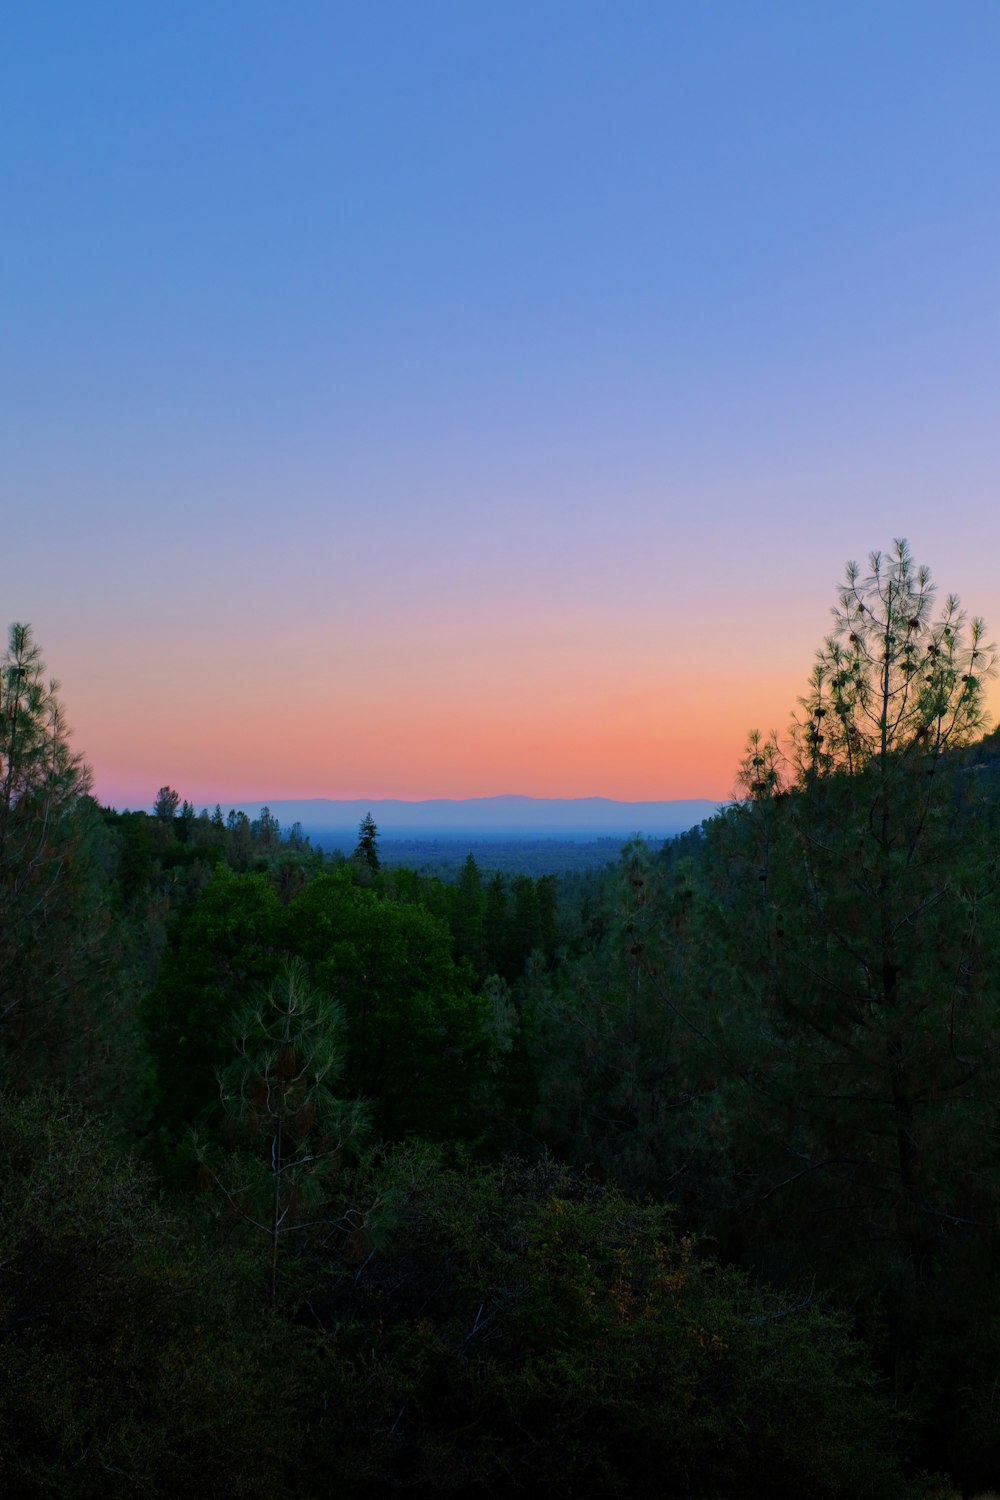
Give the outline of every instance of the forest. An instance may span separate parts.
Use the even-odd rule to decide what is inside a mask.
[[[148,814],[100,806],[31,628],[14,624],[0,670],[0,1469],[10,1496],[507,1495],[943,1499],[1000,1489],[1000,1042],[999,741],[986,722],[985,691],[997,663],[985,633],[899,544],[847,573],[786,736],[751,734],[730,805],[700,827],[657,849],[634,839],[606,869],[527,875],[465,863],[445,877],[386,863],[370,818],[352,855],[326,853],[270,816],[197,809],[166,785]]]

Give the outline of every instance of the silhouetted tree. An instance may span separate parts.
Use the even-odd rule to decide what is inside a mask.
[[[157,795],[154,806],[154,815],[166,821],[174,818],[180,804],[180,794],[170,786],[166,785],[161,787]]]
[[[354,859],[366,865],[369,870],[374,873],[378,871],[380,867],[377,843],[378,831],[372,815],[369,811],[359,826],[359,840],[354,853]]]
[[[949,750],[967,743],[984,724],[983,685],[995,668],[982,620],[967,621],[953,595],[935,616],[930,573],[914,565],[904,541],[888,557],[873,553],[867,577],[850,563],[831,634],[821,647],[793,734],[792,760],[787,771],[774,742],[752,741],[742,775],[748,801],[728,825],[744,839],[750,925],[741,937],[733,927],[734,951],[767,1021],[756,1033],[771,1075],[756,1140],[779,1134],[781,1160],[773,1178],[811,1197],[816,1235],[824,1227],[834,1244],[857,1232],[904,1249],[918,1283],[941,1261],[958,1226],[983,1217],[980,1193],[996,1172],[983,1101],[995,1092],[995,1005],[990,977],[1000,956],[995,905],[994,813],[982,798],[982,785]],[[970,1126],[957,1153],[955,1131],[962,1120]]]
[[[260,852],[266,856],[274,853],[277,849],[280,842],[280,822],[271,812],[268,806],[263,806],[257,819],[253,820],[251,824],[251,832]]]

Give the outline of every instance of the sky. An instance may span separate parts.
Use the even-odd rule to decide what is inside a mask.
[[[991,0],[603,0],[295,0],[174,0],[168,5],[35,0],[0,19],[0,623],[31,622],[103,801],[143,807],[166,782],[198,805],[283,797],[590,796],[641,799],[728,798],[748,730],[785,729],[829,620],[845,564],[904,535],[937,582],[1000,631],[1000,7]]]

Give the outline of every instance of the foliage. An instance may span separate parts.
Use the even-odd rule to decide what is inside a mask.
[[[354,859],[372,873],[377,873],[380,866],[378,850],[378,830],[370,811],[361,822],[359,829],[358,843],[354,853]]]
[[[985,1111],[998,1059],[991,974],[1000,955],[995,905],[994,804],[984,802],[982,785],[945,746],[962,744],[983,721],[982,683],[994,668],[981,620],[967,627],[953,595],[936,621],[931,619],[932,584],[927,569],[915,570],[902,542],[889,566],[875,553],[866,580],[851,563],[836,615],[837,633],[820,648],[803,719],[796,726],[795,778],[788,796],[778,773],[776,748],[754,742],[743,773],[749,799],[727,825],[742,843],[755,879],[740,903],[747,928],[730,942],[757,994],[768,1037],[760,1063],[770,1073],[759,1141],[770,1139],[783,1160],[767,1191],[785,1177],[810,1198],[821,1237],[838,1246],[861,1238],[900,1248],[917,1282],[929,1276],[973,1224],[993,1221],[994,1153]]]
[[[308,985],[300,962],[288,962],[272,985],[234,1017],[236,1057],[219,1075],[219,1092],[227,1123],[225,1137],[233,1150],[223,1163],[210,1145],[201,1147],[200,1160],[236,1216],[266,1233],[270,1243],[270,1287],[272,1303],[276,1298],[279,1248],[298,1227],[300,1219],[321,1204],[324,1184],[342,1166],[345,1153],[357,1147],[367,1129],[366,1113],[359,1101],[345,1102],[332,1092],[343,1070],[340,1012],[329,1000]]]
[[[154,802],[154,815],[163,821],[173,820],[177,814],[181,798],[178,792],[168,785],[164,785],[160,789]]]
[[[168,1151],[217,1095],[215,1072],[231,1059],[232,1018],[252,990],[276,977],[280,963],[279,938],[280,902],[267,876],[256,874],[238,875],[221,866],[196,900],[180,913],[158,981],[142,1003],[141,1015],[149,1061],[147,1091],[150,1122],[160,1133],[164,1149]]]
[[[543,1080],[537,1126],[545,1141],[566,1160],[598,1170],[631,1191],[663,1193],[671,1181],[680,1158],[678,1120],[691,1102],[691,1087],[683,1046],[678,1045],[677,989],[679,956],[676,930],[662,873],[647,846],[637,839],[626,846],[605,891],[601,940],[558,970],[543,1002],[535,1047]]]
[[[969,623],[956,595],[949,595],[936,618],[931,615],[936,591],[928,568],[915,566],[905,540],[899,539],[889,558],[878,552],[870,554],[870,573],[863,578],[857,564],[850,561],[834,615],[836,628],[817,653],[807,696],[799,701],[805,712],[795,724],[798,767],[802,776],[842,769],[854,774],[875,760],[888,775],[891,760],[939,756],[947,747],[966,743],[985,726],[984,688],[996,669],[996,649],[985,641],[985,624],[978,616]]]
[[[453,881],[379,864],[376,846],[329,862],[271,816],[202,811],[164,786],[154,815],[97,810],[27,627],[15,627],[0,679],[0,1060],[14,1095],[0,1096],[0,1470],[15,1494],[303,1494],[674,1494],[680,1497],[911,1495],[891,1456],[903,1444],[911,1470],[944,1467],[969,1490],[997,1484],[1000,1446],[994,1394],[1000,1311],[994,1273],[1000,1221],[996,975],[999,969],[997,736],[979,741],[993,650],[952,597],[935,613],[932,581],[901,544],[848,573],[785,752],[774,737],[751,736],[735,804],[659,853],[634,842],[606,878],[483,874],[471,854]],[[175,1191],[195,1180],[222,1190],[169,1210],[94,1115],[53,1092],[22,1097],[39,1076],[116,1107],[118,1140],[139,1139]],[[602,1182],[550,1159],[469,1166],[527,1137]],[[908,1415],[902,1421],[880,1394],[872,1358]],[[377,1146],[357,1164],[369,1117]],[[206,1208],[221,1234],[202,1244]]]
[[[290,1482],[301,1434],[300,1406],[305,1353],[301,1338],[255,1310],[244,1268],[236,1259],[200,1249],[182,1223],[166,1214],[133,1164],[116,1153],[100,1125],[53,1093],[17,1100],[0,1096],[0,1465],[6,1493],[23,1497],[62,1495],[84,1500],[115,1494],[253,1496]]]
[[[101,833],[88,795],[90,772],[70,746],[57,680],[47,680],[41,654],[28,625],[14,624],[0,664],[0,1058],[0,1070],[20,1088],[40,1078],[92,1077],[106,1038],[100,1023],[114,958],[105,941],[109,923],[102,887]]]
[[[347,1091],[371,1100],[377,1133],[390,1139],[415,1132],[427,1136],[467,1135],[475,1122],[469,1118],[475,1089],[487,1074],[491,1053],[487,1005],[471,988],[451,957],[449,931],[429,913],[413,905],[399,905],[352,883],[349,869],[342,875],[319,875],[287,909],[282,929],[285,951],[303,959],[314,983],[334,997],[343,1012]]]
[[[350,1472],[369,1475],[368,1493],[399,1488],[425,1494],[670,1494],[688,1498],[908,1495],[883,1445],[891,1438],[890,1414],[844,1323],[807,1296],[796,1300],[755,1288],[742,1276],[705,1259],[691,1239],[676,1236],[667,1209],[641,1206],[544,1161],[532,1166],[514,1162],[473,1174],[444,1169],[436,1159],[410,1149],[373,1166],[368,1192],[381,1209],[348,1237],[325,1294],[312,1304],[341,1351],[351,1356],[358,1374],[339,1399],[356,1415]]]

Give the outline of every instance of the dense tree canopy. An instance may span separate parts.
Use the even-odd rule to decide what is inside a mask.
[[[237,875],[221,867],[208,887],[180,914],[159,980],[144,1001],[142,1014],[151,1064],[149,1088],[152,1123],[173,1133],[194,1122],[217,1095],[216,1070],[231,1061],[234,1037],[233,1016],[258,988],[274,980],[280,965],[279,930],[282,908],[271,882],[262,874]]]
[[[0,1281],[0,1466],[18,1494],[384,1495],[676,1495],[679,1500],[953,1498],[943,1470],[971,1492],[1000,1484],[1000,1432],[993,1389],[1000,1352],[1000,1155],[994,1117],[1000,1082],[1000,918],[996,861],[1000,760],[985,730],[983,687],[995,664],[985,633],[898,545],[848,574],[787,743],[754,735],[741,770],[740,797],[705,825],[658,851],[635,839],[611,870],[566,878],[480,868],[471,854],[453,880],[380,860],[372,824],[352,857],[328,856],[269,814],[202,810],[165,785],[152,815],[97,808],[27,627],[15,626],[0,678]]]
[[[347,1057],[346,1082],[352,1091],[373,1102],[378,1131],[391,1138],[415,1132],[436,1137],[449,1134],[465,1135],[474,1121],[473,1104],[476,1089],[486,1077],[491,1050],[487,1007],[452,961],[450,933],[438,919],[416,905],[398,905],[373,892],[356,886],[346,873],[318,876],[288,909],[283,929],[286,948],[304,961],[314,982],[336,998],[344,1017]]]

